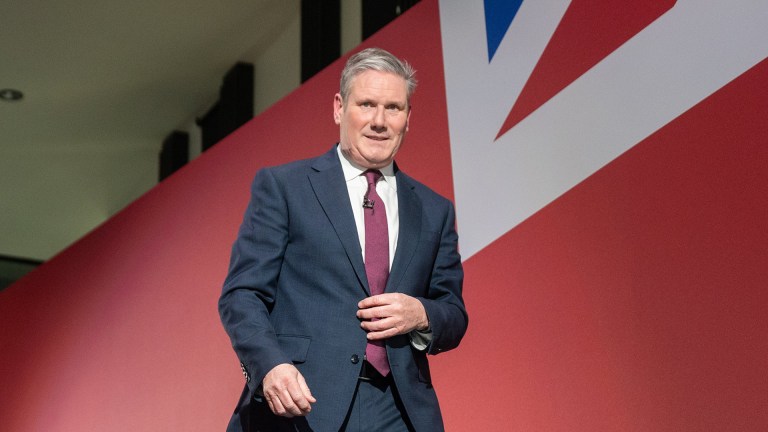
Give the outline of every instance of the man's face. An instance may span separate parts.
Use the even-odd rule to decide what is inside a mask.
[[[352,80],[346,103],[338,93],[334,98],[334,116],[336,124],[340,125],[340,140],[341,150],[355,163],[365,168],[382,168],[392,161],[400,146],[408,129],[410,110],[407,100],[406,81],[395,74],[371,70],[359,74]]]

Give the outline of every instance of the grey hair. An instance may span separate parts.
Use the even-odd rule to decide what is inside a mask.
[[[352,82],[355,77],[363,72],[370,70],[392,73],[403,78],[406,82],[407,101],[410,105],[410,99],[416,88],[417,84],[415,77],[415,71],[411,65],[407,62],[398,58],[387,51],[379,48],[368,48],[357,53],[349,58],[341,74],[340,87],[340,94],[344,102],[346,102]]]

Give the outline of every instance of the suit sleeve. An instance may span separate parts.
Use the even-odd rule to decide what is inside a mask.
[[[428,354],[435,354],[456,348],[466,331],[468,324],[468,317],[462,296],[463,280],[463,270],[458,249],[458,237],[455,227],[455,212],[452,204],[446,200],[446,208],[442,225],[438,252],[432,270],[427,296],[421,299],[426,311],[429,320],[432,333],[432,339],[427,348]]]
[[[257,172],[251,188],[251,198],[232,250],[229,269],[218,305],[219,313],[224,327],[230,338],[233,348],[250,378],[248,382],[252,392],[258,388],[267,372],[277,365],[283,363],[291,363],[290,358],[281,350],[269,318],[269,313],[274,302],[279,275],[288,239],[288,212],[286,202],[277,181],[269,168]]]

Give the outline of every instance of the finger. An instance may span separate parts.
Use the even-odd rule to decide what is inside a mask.
[[[279,416],[286,417],[293,417],[293,415],[286,409],[281,400],[279,396],[275,394],[270,394],[269,396],[265,396],[273,413]]]
[[[379,331],[368,332],[366,336],[368,340],[382,340],[390,338],[396,336],[398,333],[397,329],[390,328],[390,329]]]
[[[361,322],[363,329],[370,333],[383,333],[391,331],[396,331],[397,329],[396,324],[395,326],[396,321],[392,318],[386,318],[384,319]]]
[[[358,310],[357,315],[359,319],[367,320],[382,319],[389,317],[391,314],[389,306],[377,306],[372,308],[362,309]]]
[[[361,322],[361,326],[364,330],[369,331],[375,331],[379,332],[387,330],[395,327],[395,320],[389,316],[385,318],[368,320]]]
[[[266,395],[264,396],[267,402],[270,409],[274,414],[279,415],[274,404],[269,396]]]
[[[294,400],[292,395],[287,389],[283,389],[279,394],[278,400],[281,405],[283,409],[283,416],[287,417],[291,417],[299,415],[302,415],[301,409],[297,405]]]
[[[412,330],[413,327],[408,327],[400,320],[395,317],[391,317],[380,320],[374,320],[361,322],[361,327],[368,332],[366,337],[370,340],[384,339],[407,333]]]
[[[368,297],[362,300],[358,303],[358,307],[362,309],[374,307],[384,305],[391,303],[394,293],[385,293]]]
[[[316,399],[312,396],[311,392],[304,378],[300,373],[298,377],[298,382],[301,389],[306,399],[311,403],[315,403]],[[311,407],[310,405],[310,409],[311,411]]]
[[[285,394],[290,398],[290,402],[284,404],[287,410],[294,415],[301,416],[305,415],[311,411],[311,404],[314,400],[304,379],[302,374],[296,371],[296,374],[292,378],[285,390]]]
[[[304,393],[302,388],[297,384],[295,387],[291,389],[290,394],[292,405],[288,410],[293,414],[299,416],[307,414],[311,410],[311,406]]]

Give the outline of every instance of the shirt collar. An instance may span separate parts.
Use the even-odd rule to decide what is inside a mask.
[[[361,167],[348,159],[344,153],[342,152],[339,144],[337,147],[337,153],[339,157],[344,175],[345,181],[349,182],[355,178],[361,176],[366,170],[365,168]],[[392,162],[386,166],[379,169],[383,175],[385,181],[394,188],[396,188],[396,183],[394,173],[393,162]]]

